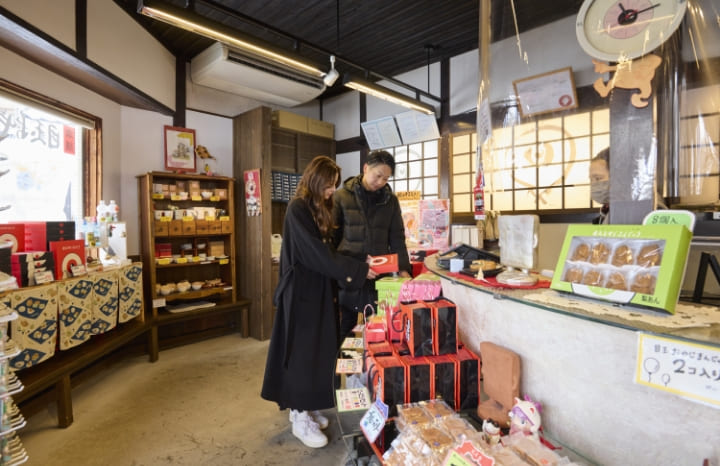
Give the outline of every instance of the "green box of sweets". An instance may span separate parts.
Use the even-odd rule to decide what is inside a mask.
[[[692,233],[683,225],[569,225],[551,284],[553,289],[608,301],[661,309],[674,313],[683,279]]]
[[[386,311],[398,305],[400,290],[404,282],[410,280],[410,278],[402,277],[387,277],[383,277],[375,281],[375,287],[378,294],[377,315],[384,315]]]

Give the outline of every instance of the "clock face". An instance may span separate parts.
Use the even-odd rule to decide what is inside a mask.
[[[576,21],[576,32],[580,45],[590,56],[609,61],[622,61],[636,58],[652,51],[670,37],[680,24],[687,8],[687,0],[586,0],[581,7]]]

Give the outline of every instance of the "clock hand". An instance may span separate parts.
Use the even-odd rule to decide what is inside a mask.
[[[659,3],[639,11],[634,9],[623,9],[621,5],[622,11],[618,17],[618,25],[628,25],[634,23],[637,19],[638,14],[655,8],[661,5]]]
[[[646,11],[648,11],[657,7],[660,6],[660,3],[653,5],[642,10],[637,11],[636,14],[638,14],[642,13]]]
[[[623,7],[622,3],[618,3],[618,5],[623,13],[627,10]]]

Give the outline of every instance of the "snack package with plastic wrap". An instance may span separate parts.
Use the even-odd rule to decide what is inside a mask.
[[[527,463],[536,466],[551,466],[560,464],[562,458],[556,453],[544,445],[536,437],[521,435],[513,435],[506,442],[509,448],[513,450],[519,457]]]
[[[427,410],[426,411],[420,403],[407,403],[402,405],[397,405],[398,414],[396,421],[397,426],[400,431],[403,432],[410,429],[431,424],[434,419]]]
[[[614,302],[636,304],[644,307],[661,308],[673,313],[678,299],[688,252],[691,234],[684,225],[569,225],[565,240],[551,285],[553,289]]]
[[[424,401],[418,404],[425,409],[434,419],[444,418],[450,416],[457,416],[457,414],[444,400],[438,399],[432,399],[434,400]]]

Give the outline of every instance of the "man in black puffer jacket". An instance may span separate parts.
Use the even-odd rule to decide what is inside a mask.
[[[342,254],[365,260],[369,256],[397,253],[398,257],[400,276],[410,277],[411,267],[405,242],[405,232],[398,199],[387,184],[388,178],[394,174],[395,164],[394,158],[386,151],[374,151],[369,154],[361,174],[346,180],[334,195],[335,224],[337,228],[334,237],[334,242],[338,252]],[[366,304],[372,304],[375,310],[377,299],[374,281],[367,280],[363,289],[347,290],[339,282],[339,301],[341,312],[341,340],[350,333],[357,321],[357,313],[362,312]]]

